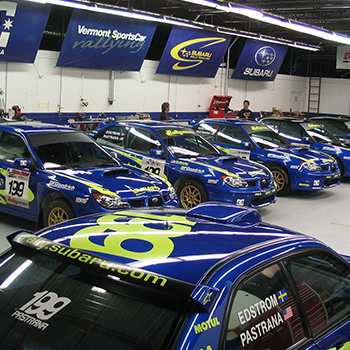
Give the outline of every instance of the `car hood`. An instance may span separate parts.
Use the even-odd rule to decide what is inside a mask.
[[[283,159],[283,156],[289,155],[306,160],[314,162],[318,164],[321,164],[325,162],[331,162],[332,160],[330,157],[317,151],[310,150],[308,147],[281,147],[281,148],[270,150],[266,150],[268,156],[269,152],[270,153]]]
[[[212,169],[221,172],[225,174],[230,173],[237,175],[245,179],[249,179],[265,177],[270,173],[265,167],[260,165],[261,164],[256,163],[232,156],[223,156],[221,157],[199,157],[195,160],[183,159],[184,162],[189,164],[189,168],[201,166],[205,168]],[[186,167],[183,169],[186,170]]]
[[[161,190],[169,188],[165,183],[156,177],[150,175],[145,172],[126,166],[114,166],[110,167],[104,167],[77,169],[63,169],[51,170],[47,172],[52,173],[50,185],[54,187],[60,187],[64,186],[73,190],[76,184],[86,185],[99,191],[116,193],[124,197],[126,196],[139,195],[151,192],[158,192]]]

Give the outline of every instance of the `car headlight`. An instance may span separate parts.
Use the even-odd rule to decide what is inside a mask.
[[[130,208],[130,206],[128,202],[127,202],[123,199],[119,197],[117,197],[106,195],[99,193],[93,193],[94,198],[101,207],[108,209],[113,209]]]
[[[244,188],[248,187],[248,185],[246,181],[240,178],[236,178],[231,176],[222,175],[221,177],[224,183],[230,186],[230,187],[237,188]]]
[[[314,172],[318,171],[322,171],[321,165],[320,167],[318,164],[309,162],[303,162],[301,163],[303,167],[307,169],[309,171]]]

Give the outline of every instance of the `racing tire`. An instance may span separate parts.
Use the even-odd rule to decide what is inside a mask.
[[[65,200],[61,199],[55,199],[57,200],[53,200],[45,209],[44,207],[43,211],[44,227],[53,225],[70,219],[75,217],[75,214],[72,208],[69,203]]]
[[[277,196],[283,196],[287,195],[290,191],[291,189],[288,175],[286,171],[281,167],[277,166],[271,166],[270,169],[273,175],[274,180],[276,184],[277,190]]]
[[[179,185],[178,190],[178,195],[181,206],[186,209],[190,209],[199,204],[207,201],[207,194],[205,189],[203,185],[199,181],[193,180],[185,180]]]

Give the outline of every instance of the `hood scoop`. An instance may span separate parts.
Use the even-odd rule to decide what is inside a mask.
[[[104,173],[103,176],[107,177],[110,176],[116,176],[129,174],[131,172],[128,169],[124,168],[119,168],[117,169],[109,170]]]
[[[220,162],[223,163],[230,163],[230,162],[232,163],[237,161],[238,159],[237,157],[229,156],[231,157],[226,157],[220,158]]]

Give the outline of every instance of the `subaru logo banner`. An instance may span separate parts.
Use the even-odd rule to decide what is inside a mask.
[[[264,80],[273,81],[277,74],[285,57],[287,51],[287,47],[279,45],[249,40],[247,40],[238,61],[231,78],[247,80]]]
[[[163,53],[156,73],[161,74],[179,75],[186,76],[207,77],[211,78],[215,76],[225,53],[230,42],[230,36],[218,35],[213,32],[188,29],[173,27]]]
[[[337,52],[336,69],[350,69],[350,46],[338,46],[337,48]]]
[[[31,2],[18,1],[14,2],[10,1],[0,1],[1,34],[0,35],[0,61],[7,62],[33,63],[40,45],[51,9],[51,5],[39,4]]]
[[[139,71],[146,55],[156,28],[156,24],[117,16],[80,10],[74,10],[69,24],[64,42],[58,59],[57,66],[96,69],[130,71]]]

